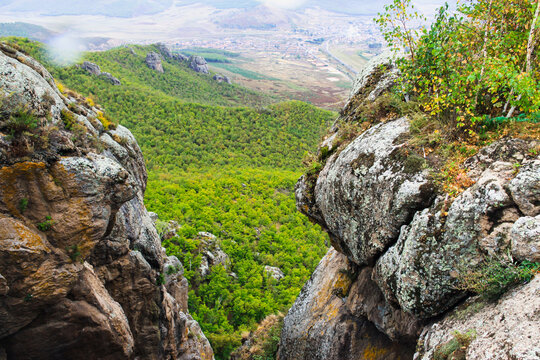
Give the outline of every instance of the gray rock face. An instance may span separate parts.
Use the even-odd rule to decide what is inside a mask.
[[[145,62],[150,69],[157,71],[161,73],[164,73],[164,71],[160,55],[154,52],[151,52],[147,54]]]
[[[102,72],[99,66],[96,64],[86,61],[81,65],[81,68],[85,70],[91,74],[91,75],[98,76],[102,77],[114,85],[121,85],[121,82],[116,78],[109,73],[107,72]]]
[[[389,300],[398,302],[401,308],[423,318],[428,318],[439,314],[449,309],[466,295],[456,290],[456,269],[465,267],[470,268],[481,262],[485,253],[494,252],[494,255],[503,256],[509,245],[509,232],[513,228],[523,236],[515,242],[520,244],[520,253],[528,246],[528,232],[517,223],[512,227],[512,223],[515,219],[515,205],[506,190],[510,183],[513,171],[513,164],[504,162],[496,162],[485,170],[473,186],[456,198],[445,213],[444,199],[440,198],[435,206],[416,214],[411,224],[403,228],[397,244],[389,249],[377,262],[375,278]],[[496,233],[503,245],[496,248],[482,249],[483,245],[492,243],[491,237]],[[539,165],[535,171],[540,171]]]
[[[12,139],[0,144],[0,325],[0,353],[11,359],[87,359],[89,355],[102,359],[142,359],[187,358],[214,359],[209,343],[194,321],[187,314],[187,283],[178,259],[164,255],[159,236],[143,202],[147,176],[141,151],[132,134],[122,126],[107,131],[95,120],[96,110],[61,95],[49,74],[32,59],[0,44],[0,95],[5,96],[12,92],[20,105],[32,110],[41,121],[36,131],[46,131],[49,135],[46,150],[28,149],[21,155],[14,149],[19,145]],[[74,115],[73,120],[86,131],[84,136],[77,135],[64,127],[59,113],[68,111],[68,104],[76,106],[82,115]],[[9,115],[12,110],[9,106],[1,109]],[[23,210],[20,199],[27,199]]]
[[[158,49],[164,57],[168,58],[172,58],[173,56],[168,46],[162,43],[158,43],[157,45]]]
[[[102,72],[100,76],[104,78],[112,84],[116,86],[122,85],[121,84],[120,80],[119,80],[110,74],[111,73],[106,72]]]
[[[200,269],[199,267],[199,272],[203,278],[208,276],[213,266],[221,265],[226,268],[229,266],[230,262],[229,256],[223,251],[219,245],[219,242],[216,236],[210,233],[204,232],[200,232],[197,237],[201,242],[201,251],[202,255]]]
[[[383,78],[378,80],[376,86],[369,92],[368,97],[371,101],[375,100],[384,90],[392,86],[394,81],[397,79],[398,75],[397,70],[389,65],[390,61],[394,58],[400,57],[402,55],[394,55],[393,51],[388,50],[370,60],[358,75],[353,85],[346,107],[347,108],[353,98],[365,88],[367,87],[374,73],[376,73],[381,66],[389,67],[390,71],[385,71]]]
[[[276,267],[269,266],[265,266],[264,268],[266,273],[270,276],[276,280],[280,280],[285,276],[283,272],[282,272],[280,268]]]
[[[321,261],[311,278],[304,287],[296,302],[285,317],[278,357],[279,360],[293,359],[298,360],[349,360],[367,358],[379,360],[410,359],[414,351],[414,342],[406,344],[400,344],[391,341],[376,328],[364,315],[362,310],[358,311],[357,307],[363,307],[362,300],[366,297],[372,297],[369,293],[353,293],[351,287],[358,273],[358,266],[350,261],[344,256],[331,249]],[[376,312],[388,314],[387,310],[373,309],[368,311],[373,316],[378,316]],[[355,290],[365,290],[365,286],[358,286]],[[368,281],[369,277],[362,282]]]
[[[229,77],[223,75],[217,74],[215,75],[214,75],[213,79],[218,82],[224,82],[228,84],[230,84],[232,83]]]
[[[479,300],[469,301],[447,315],[441,320],[428,326],[423,330],[419,342],[419,351],[415,354],[414,359],[421,360],[431,360],[437,348],[451,341],[456,331],[462,334],[470,332],[474,333],[473,339],[465,354],[467,359],[492,360],[504,360],[508,359],[531,360],[540,359],[540,344],[539,339],[540,325],[540,277],[537,276],[528,284],[522,286],[506,294],[497,303],[483,303]]]
[[[416,159],[410,159],[401,153],[409,127],[408,118],[402,118],[395,121],[375,126],[357,138],[342,152],[331,157],[318,177],[314,192],[315,205],[306,209],[303,205],[303,199],[311,195],[302,193],[307,187],[300,181],[296,191],[299,210],[319,221],[329,233],[334,247],[360,265],[370,264],[391,244],[397,240],[401,227],[409,221],[416,211],[429,206],[434,193],[433,187],[428,177],[428,172],[418,166],[414,167],[408,163],[416,163]],[[316,213],[309,210],[316,209]]]
[[[199,56],[192,56],[189,61],[190,61],[190,68],[194,70],[195,72],[205,74],[209,74],[209,71],[208,66],[206,61],[203,57]]]
[[[82,68],[83,69],[87,71],[91,74],[97,76],[98,76],[101,74],[101,70],[99,66],[96,64],[86,61],[85,60],[81,66]]]
[[[175,53],[172,55],[173,59],[174,59],[178,61],[188,61],[189,59],[188,57],[180,53]]]
[[[527,260],[533,262],[540,262],[540,215],[533,217],[521,217],[514,223],[510,231],[512,254],[513,258],[519,261]]]

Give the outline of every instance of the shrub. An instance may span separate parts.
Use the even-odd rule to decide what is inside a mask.
[[[165,283],[165,275],[163,273],[159,273],[156,279],[156,285],[159,286],[164,285]]]
[[[43,232],[48,231],[51,229],[54,224],[54,222],[51,217],[52,216],[46,216],[45,221],[42,222],[37,224],[38,229]]]
[[[66,249],[70,258],[73,261],[71,262],[76,262],[79,258],[81,255],[80,249],[78,244],[74,244]]]
[[[72,130],[74,125],[76,122],[75,118],[75,114],[71,111],[64,108],[61,112],[61,118],[64,124],[66,130]]]
[[[11,114],[8,119],[4,126],[7,130],[12,136],[17,138],[21,137],[27,133],[31,133],[35,129],[36,129],[39,123],[39,119],[30,111],[24,108],[20,108]]]
[[[453,334],[454,337],[449,342],[440,345],[436,347],[433,357],[433,360],[466,360],[466,355],[467,349],[475,338],[476,334],[475,330],[470,330],[463,334],[457,331],[456,330]]]
[[[24,198],[20,200],[19,205],[19,209],[21,213],[24,213],[26,210],[28,206],[28,199],[26,198]]]
[[[105,130],[112,130],[116,129],[117,125],[112,122],[109,117],[102,112],[98,112],[97,115],[97,119],[100,121],[103,126]]]
[[[179,268],[172,266],[168,266],[166,273],[168,275],[172,275],[178,273],[179,269]]]
[[[525,261],[519,264],[498,259],[489,259],[491,260],[485,261],[474,269],[463,269],[458,272],[458,285],[455,287],[460,290],[470,291],[481,296],[486,299],[491,300],[496,300],[513,286],[530,281],[536,273],[540,272],[540,263]]]

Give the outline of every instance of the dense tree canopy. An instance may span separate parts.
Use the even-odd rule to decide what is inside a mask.
[[[163,242],[168,254],[177,256],[184,265],[186,277],[190,280],[189,308],[211,341],[218,359],[224,359],[240,342],[242,332],[251,329],[267,315],[287,310],[327,249],[325,233],[295,210],[294,184],[303,171],[301,162],[305,151],[314,150],[334,114],[297,101],[270,105],[272,98],[240,87],[216,83],[208,76],[196,74],[182,62],[166,61],[164,75],[145,66],[143,54],[158,49],[154,47],[134,47],[136,55],[126,48],[84,55],[85,59],[95,63],[121,80],[122,86],[116,86],[77,67],[58,68],[47,61],[39,44],[18,39],[17,44],[47,65],[53,76],[68,88],[73,89],[103,106],[108,116],[131,130],[141,146],[150,173],[145,201],[149,210],[157,212],[162,221],[175,220],[181,225],[178,235]],[[216,234],[221,247],[232,260],[229,267],[215,266],[204,280],[198,273],[202,249],[197,234],[204,231]],[[264,270],[264,266],[280,267],[285,276],[279,281],[274,280]]]

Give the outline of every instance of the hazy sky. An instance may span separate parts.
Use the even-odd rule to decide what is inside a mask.
[[[256,6],[262,3],[266,5],[287,9],[295,9],[318,6],[327,10],[356,14],[374,13],[382,10],[384,4],[392,3],[392,0],[347,0],[343,1],[329,0],[205,0],[201,1],[191,0],[98,0],[91,1],[84,0],[0,0],[0,12],[31,12],[46,15],[104,15],[118,17],[129,17],[159,13],[173,6],[189,5],[199,3],[220,8],[246,8]],[[437,7],[444,4],[445,0],[412,0],[420,8],[430,13]],[[450,3],[455,3],[455,0],[449,0]]]

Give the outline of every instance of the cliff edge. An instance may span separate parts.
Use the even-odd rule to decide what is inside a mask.
[[[213,359],[213,353],[209,343],[197,324],[187,312],[187,281],[183,276],[183,265],[174,257],[167,257],[143,202],[147,174],[140,148],[131,133],[124,127],[114,125],[92,101],[72,92],[59,89],[46,69],[30,57],[4,44],[0,45],[0,359]]]
[[[540,315],[538,311],[540,288],[538,276],[527,283],[523,282],[496,300],[488,301],[471,293],[461,282],[464,274],[476,274],[488,264],[498,261],[508,264],[534,264],[540,257],[540,161],[537,150],[540,142],[532,138],[502,138],[481,149],[461,166],[462,171],[454,180],[460,182],[463,189],[450,195],[441,190],[433,171],[434,162],[441,161],[412,146],[411,119],[394,114],[389,92],[399,74],[382,58],[374,60],[361,75],[349,102],[321,145],[316,161],[296,185],[297,208],[328,232],[333,247],[323,259],[284,320],[278,359],[387,359],[540,359]]]

